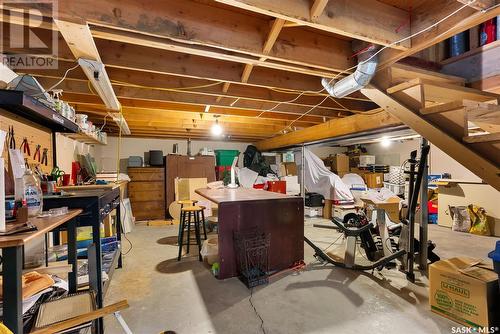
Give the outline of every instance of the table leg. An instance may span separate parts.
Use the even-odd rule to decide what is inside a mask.
[[[77,242],[76,238],[77,230],[77,219],[73,219],[67,222],[67,227],[68,249],[68,262],[72,267],[72,271],[68,274],[68,278],[69,292],[74,294],[77,290],[77,277],[78,273],[77,256]]]
[[[122,241],[121,232],[122,234],[121,217],[121,210],[120,205],[121,207],[121,200],[120,203],[116,208],[116,231],[117,239],[119,243],[120,247],[118,251],[120,252],[117,265],[118,265],[118,268],[122,268],[122,244],[121,239]]]
[[[23,333],[22,310],[22,282],[21,278],[22,272],[22,246],[18,246],[14,247],[3,248],[2,254],[3,262],[3,303],[4,307],[3,312],[4,323],[14,334]]]
[[[96,294],[96,304],[97,308],[103,308],[103,295],[102,272],[102,259],[101,248],[100,225],[100,220],[96,218],[92,226],[93,243],[95,244],[96,250],[95,252],[96,268],[97,289]],[[97,333],[104,333],[103,318],[99,318],[96,323]],[[100,215],[96,214],[97,218]]]

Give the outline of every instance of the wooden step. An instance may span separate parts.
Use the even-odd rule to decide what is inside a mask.
[[[500,132],[496,133],[491,133],[487,134],[473,135],[467,136],[463,138],[463,141],[467,143],[478,143],[495,142],[499,142],[500,140]]]
[[[397,92],[406,91],[415,88],[421,88],[423,97],[429,102],[439,102],[446,103],[455,101],[468,100],[481,102],[492,101],[498,101],[498,95],[491,93],[461,86],[454,84],[439,82],[421,78],[417,78],[394,86],[387,89],[387,93],[392,94]]]

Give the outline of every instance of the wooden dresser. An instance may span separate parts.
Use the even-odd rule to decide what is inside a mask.
[[[131,181],[128,185],[128,194],[131,204],[132,211],[137,221],[140,220],[165,219],[166,208],[165,207],[165,169],[162,167],[128,167],[128,174],[131,180]]]

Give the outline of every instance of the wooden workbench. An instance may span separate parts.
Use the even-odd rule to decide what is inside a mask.
[[[270,271],[278,271],[288,268],[297,262],[303,260],[304,252],[304,215],[303,198],[260,190],[239,188],[235,189],[197,189],[195,192],[218,205],[218,241],[220,265],[219,278],[223,279],[238,276],[233,240],[233,233],[257,228],[260,232],[270,233],[269,266]]]
[[[76,292],[77,283],[76,279],[77,275],[76,232],[76,225],[75,218],[83,211],[80,209],[71,210],[64,215],[54,217],[40,218],[30,218],[29,222],[37,227],[36,231],[15,234],[7,236],[0,236],[0,248],[2,248],[3,270],[2,269],[3,287],[3,316],[4,324],[14,333],[23,333],[22,310],[22,282],[21,278],[22,274],[22,248],[25,244],[38,237],[42,236],[64,224],[68,224],[68,263],[72,265],[72,271],[68,276],[70,292]]]

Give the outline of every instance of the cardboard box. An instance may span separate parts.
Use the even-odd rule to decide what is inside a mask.
[[[343,154],[337,154],[331,157],[331,169],[334,173],[345,172],[349,171],[349,158],[347,155]]]
[[[381,188],[383,187],[383,183],[384,177],[383,173],[363,173],[362,176],[368,188]]]
[[[291,176],[298,175],[297,172],[297,166],[295,162],[284,162],[280,164],[279,176]]]
[[[400,199],[397,197],[392,197],[388,199],[384,202],[375,202],[370,199],[361,197],[361,199],[365,204],[366,209],[368,218],[372,216],[372,211],[375,209],[384,209],[389,217],[393,222],[398,223],[399,221],[399,207]]]
[[[500,315],[498,311],[499,301],[499,293],[498,276],[494,271],[490,269],[492,265],[482,264],[479,260],[466,257],[458,257],[439,261],[432,264],[429,269],[429,303],[432,311],[443,316],[469,327],[478,327],[483,328],[497,326],[500,321]]]

